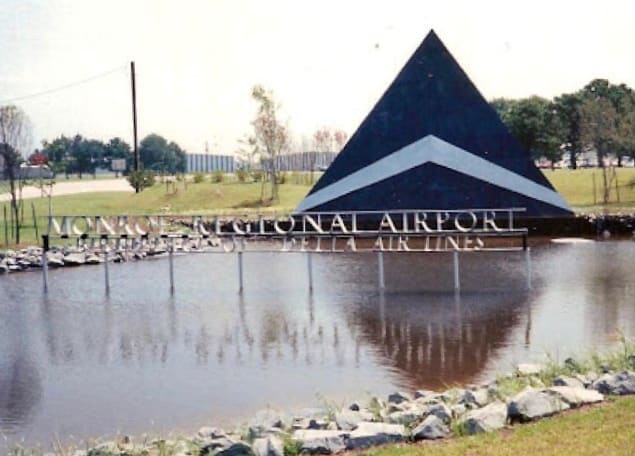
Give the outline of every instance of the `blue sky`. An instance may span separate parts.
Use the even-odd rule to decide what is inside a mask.
[[[176,1],[0,0],[0,42],[3,48],[0,69],[0,102],[52,89],[102,74],[108,75],[80,85],[43,96],[15,101],[30,117],[34,126],[34,142],[76,132],[103,139],[118,135],[131,142],[128,61],[137,61],[140,136],[155,132],[176,141],[192,153],[202,151],[207,140],[212,152],[232,153],[238,138],[248,132],[255,107],[249,96],[252,85],[260,83],[274,91],[297,141],[325,124],[352,133],[423,38],[433,27],[486,98],[537,95],[548,97],[576,90],[597,76],[635,87],[635,60],[633,56],[635,6],[629,1],[456,1],[255,1],[243,0]]]

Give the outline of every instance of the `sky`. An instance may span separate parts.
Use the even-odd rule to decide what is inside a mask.
[[[249,93],[256,83],[272,90],[297,144],[308,143],[315,129],[325,126],[353,133],[430,29],[434,29],[486,99],[538,95],[548,98],[577,90],[596,77],[635,87],[635,3],[629,0],[577,1],[422,0],[418,1],[246,0],[169,1],[155,0],[0,0],[0,105],[17,104],[31,119],[35,147],[60,135],[81,135],[104,140],[118,135],[132,144],[132,124],[129,64],[133,59],[136,65],[139,138],[154,132],[176,142],[190,152],[204,152],[206,142],[210,153],[233,153],[238,147],[238,139],[249,133],[256,106]]]

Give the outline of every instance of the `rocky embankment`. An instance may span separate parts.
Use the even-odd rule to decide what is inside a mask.
[[[467,388],[455,388],[440,392],[419,390],[413,393],[395,392],[386,398],[372,397],[366,401],[353,402],[344,407],[328,406],[288,413],[268,409],[258,413],[244,426],[232,432],[213,427],[203,427],[192,437],[173,440],[158,440],[137,446],[128,438],[107,442],[88,450],[75,451],[74,456],[146,455],[163,454],[176,456],[197,455],[232,456],[293,456],[299,454],[331,454],[389,443],[443,439],[453,436],[469,435],[493,431],[519,423],[523,423],[554,415],[566,410],[604,401],[607,395],[635,394],[635,354],[622,359],[627,369],[613,370],[606,366],[600,366],[599,372],[584,369],[571,358],[557,369],[534,364],[520,364],[515,372],[488,383]]]
[[[102,264],[106,258],[105,252],[101,248],[81,247],[61,247],[57,246],[51,248],[47,254],[48,267],[52,268]],[[20,250],[14,250],[0,251],[0,274],[27,271],[42,268],[42,247],[31,246]],[[141,245],[130,248],[110,248],[107,256],[109,262],[122,262],[139,260],[149,257],[167,253],[168,245],[160,242],[153,245]],[[186,252],[195,251],[199,248],[196,243],[179,242],[174,245],[175,252]]]

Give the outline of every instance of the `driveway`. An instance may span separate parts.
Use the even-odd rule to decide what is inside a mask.
[[[100,192],[133,192],[134,190],[125,178],[115,179],[98,179],[86,178],[88,179],[76,181],[58,181],[53,187],[53,196],[67,195],[70,194]],[[22,195],[24,199],[42,197],[42,192],[39,187],[31,186],[27,186],[23,188]],[[10,196],[7,192],[0,194],[0,202],[10,200]],[[0,190],[5,190],[8,185],[5,181],[0,181]],[[45,185],[45,191],[49,191],[49,187]]]

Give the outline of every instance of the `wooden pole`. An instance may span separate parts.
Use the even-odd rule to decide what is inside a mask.
[[[35,232],[35,237],[36,241],[40,239],[39,235],[39,231],[38,226],[36,214],[34,203],[32,201],[31,205],[33,221]]]
[[[42,235],[42,261],[43,283],[43,289],[44,293],[48,293],[48,257],[47,259],[49,248],[49,235]]]
[[[133,122],[133,141],[134,160],[135,170],[137,173],[140,169],[140,162],[138,146],[137,123],[136,95],[136,86],[135,65],[134,61],[131,61],[131,78],[132,100]],[[135,192],[139,194],[140,188],[139,190],[138,178],[135,187]]]
[[[9,234],[8,232],[9,228],[7,218],[7,206],[3,204],[3,210],[4,216],[3,220],[4,224],[5,248],[8,248],[9,242]]]
[[[10,237],[13,239],[14,237],[14,219],[13,221],[14,215],[14,208],[13,204],[10,208],[9,213]]]

